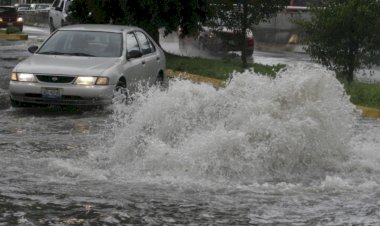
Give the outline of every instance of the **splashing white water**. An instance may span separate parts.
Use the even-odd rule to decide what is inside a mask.
[[[89,159],[94,173],[108,177],[142,178],[149,177],[200,180],[226,180],[244,183],[261,181],[288,181],[318,178],[323,178],[330,173],[338,172],[345,161],[349,159],[351,150],[348,144],[350,139],[354,117],[354,107],[349,101],[341,84],[336,80],[331,72],[322,69],[302,66],[289,66],[286,71],[281,72],[277,79],[260,76],[250,71],[235,74],[227,87],[218,90],[207,84],[197,85],[187,81],[173,81],[166,93],[154,88],[139,95],[131,105],[115,105],[115,138],[108,146],[89,151]]]

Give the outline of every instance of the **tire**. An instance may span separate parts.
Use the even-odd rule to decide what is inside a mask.
[[[157,76],[155,81],[155,85],[158,86],[162,86],[164,83],[165,77],[164,79],[164,75],[161,71]]]
[[[16,108],[29,108],[35,106],[34,104],[22,102],[14,100],[11,97],[10,100],[11,107]]]
[[[119,80],[116,85],[115,88],[115,92],[119,92],[123,94],[126,92],[126,83],[124,81],[120,80]]]
[[[114,92],[113,103],[128,103],[129,101],[129,97],[128,92],[126,88],[126,83],[124,81],[120,80],[116,84]]]
[[[253,49],[247,49],[246,52],[246,56],[252,56],[254,51]]]
[[[18,101],[16,101],[11,98],[10,97],[10,101],[11,107],[12,107],[16,108],[21,107],[21,103]]]

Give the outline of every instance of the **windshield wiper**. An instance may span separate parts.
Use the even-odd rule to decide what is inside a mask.
[[[70,52],[71,53],[65,53],[66,55],[81,56],[85,56],[94,57],[94,55],[88,54],[87,53],[75,52],[74,53]]]
[[[42,54],[55,55],[64,55],[65,53],[54,51],[47,51],[43,52],[38,52],[38,54]]]

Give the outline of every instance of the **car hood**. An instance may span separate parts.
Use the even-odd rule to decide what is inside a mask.
[[[14,72],[21,72],[39,74],[69,75],[77,75],[100,76],[107,69],[113,66],[122,60],[119,58],[107,58],[89,57],[67,56],[45,55],[36,54],[31,56],[25,60],[21,62],[15,67]]]
[[[6,19],[7,18],[16,18],[19,16],[16,14],[10,14],[2,13],[4,14],[0,14],[0,18]]]

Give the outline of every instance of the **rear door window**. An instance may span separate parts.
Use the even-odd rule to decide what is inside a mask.
[[[143,55],[145,55],[154,52],[155,50],[154,46],[147,36],[141,32],[135,32],[138,40],[141,46],[142,51]]]
[[[134,34],[132,33],[128,33],[127,36],[127,40],[126,38],[127,44],[127,52],[130,53],[133,51],[140,51],[140,49],[136,38]]]
[[[52,5],[53,8],[54,6],[54,8],[59,6],[60,0],[55,0]]]

